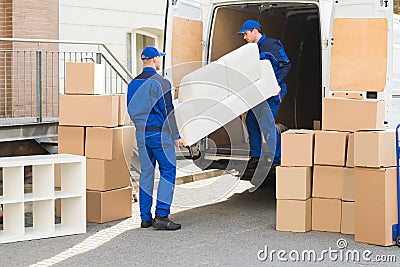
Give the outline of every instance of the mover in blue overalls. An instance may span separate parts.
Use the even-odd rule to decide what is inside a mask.
[[[271,97],[249,111],[246,117],[246,122],[249,138],[251,153],[251,158],[247,165],[247,169],[255,169],[260,161],[260,157],[267,156],[273,158],[273,164],[277,165],[280,164],[281,153],[280,136],[275,126],[275,119],[279,109],[280,105],[284,98],[287,92],[286,83],[285,79],[291,67],[290,62],[285,52],[282,44],[278,39],[268,38],[265,35],[260,33],[260,24],[254,20],[246,20],[238,34],[243,34],[243,38],[249,43],[257,43],[260,54],[260,59],[265,60],[270,60],[275,73],[276,78],[281,90],[279,94]],[[270,154],[268,156],[262,146],[262,142],[261,133],[262,131],[267,143]]]
[[[160,64],[161,56],[165,56],[165,53],[159,51],[154,47],[146,47],[141,54],[141,58],[143,61],[143,72],[129,83],[127,97],[128,112],[136,128],[136,137],[141,168],[139,184],[139,203],[142,222],[140,227],[145,228],[152,226],[158,229],[175,230],[180,229],[181,225],[173,222],[168,218],[173,197],[176,175],[176,157],[174,144],[179,147],[184,147],[184,143],[179,134],[174,114],[174,109],[172,101],[171,88],[170,82],[159,75],[156,71],[160,69]],[[151,211],[153,200],[154,179],[155,167],[156,162],[158,163],[160,172],[160,179],[158,187],[156,208],[154,220],[152,217]]]

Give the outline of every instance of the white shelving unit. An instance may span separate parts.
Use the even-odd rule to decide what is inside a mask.
[[[0,198],[0,204],[3,204],[3,230],[0,231],[0,243],[4,243],[76,234],[82,233],[86,233],[86,159],[82,156],[63,154],[56,154],[54,155],[46,155],[0,158],[0,167],[3,171],[3,194]],[[32,193],[24,194],[24,166],[32,166]],[[29,202],[33,204],[33,227],[25,227],[24,205]],[[61,171],[61,191],[55,191],[54,182],[54,164],[59,164]],[[61,199],[61,224],[55,224],[55,199]]]

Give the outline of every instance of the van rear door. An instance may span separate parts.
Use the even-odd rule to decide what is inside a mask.
[[[176,89],[179,85],[180,81],[182,77],[200,67],[201,67],[202,55],[202,38],[203,32],[202,9],[200,4],[198,1],[171,0],[167,1],[166,21],[164,30],[165,34],[164,49],[167,54],[164,64],[164,75],[171,81]],[[177,98],[177,89],[175,92],[175,98]]]
[[[386,0],[335,0],[333,4],[330,34],[330,76],[329,91],[358,91],[366,98],[386,100],[390,102],[391,98],[392,59],[392,18],[393,2]]]

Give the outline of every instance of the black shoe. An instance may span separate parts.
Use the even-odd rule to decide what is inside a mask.
[[[169,216],[162,217],[158,215],[154,218],[152,226],[155,228],[165,230],[176,230],[181,229],[181,224],[178,224],[171,221],[168,217]]]
[[[141,228],[150,228],[148,227],[152,226],[152,221],[142,221],[141,224]]]
[[[238,175],[239,176],[241,180],[250,181],[252,178],[255,171],[255,169],[246,169],[241,171],[240,171]]]
[[[252,170],[256,169],[259,162],[260,157],[251,157],[247,164],[246,169],[247,170]]]

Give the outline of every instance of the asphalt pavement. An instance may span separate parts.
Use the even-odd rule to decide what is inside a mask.
[[[356,243],[352,235],[311,231],[306,233],[279,232],[275,230],[275,191],[272,185],[264,185],[252,194],[248,190],[251,186],[248,181],[239,181],[235,175],[227,174],[218,177],[176,186],[176,192],[171,219],[183,225],[181,230],[173,232],[139,228],[140,224],[138,203],[133,204],[133,218],[102,224],[87,223],[87,234],[85,234],[5,244],[0,245],[0,266],[152,266],[282,266],[311,266],[379,266],[384,265],[374,261],[378,256],[380,260],[393,260],[393,255],[400,262],[400,247],[381,247]],[[400,263],[385,263],[389,266],[398,266]],[[360,261],[353,257],[353,253],[358,253]],[[341,243],[341,249],[337,243],[339,239]]]

